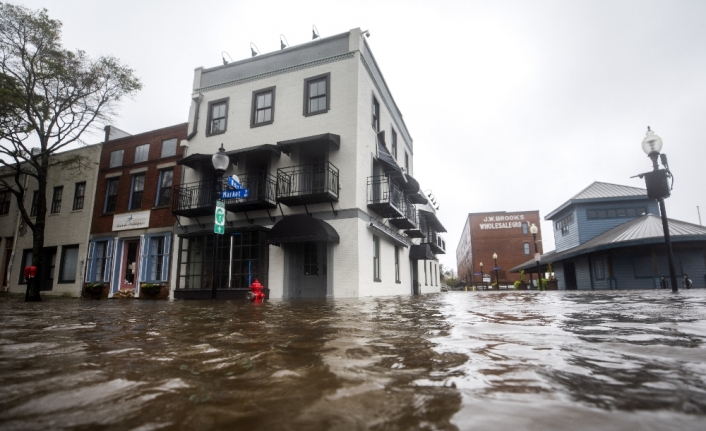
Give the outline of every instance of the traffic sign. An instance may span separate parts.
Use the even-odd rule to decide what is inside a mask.
[[[491,281],[491,277],[488,275],[484,275],[483,278],[483,282],[486,283],[490,283]]]
[[[501,268],[496,266],[497,267],[493,267],[493,270],[497,270],[495,271],[500,270],[501,270]]]
[[[241,189],[237,190],[223,190],[221,193],[221,199],[227,199],[246,198],[250,195],[249,194],[248,190],[244,189]]]
[[[534,258],[536,262],[540,262],[540,255],[539,253],[535,253]]]
[[[223,201],[217,199],[216,203],[215,216],[214,228],[214,232],[218,234],[224,234],[225,214],[225,206]]]

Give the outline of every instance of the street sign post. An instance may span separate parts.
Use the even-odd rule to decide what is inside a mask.
[[[215,215],[214,230],[215,234],[224,234],[225,216],[225,206],[223,200],[217,200],[216,203]]]

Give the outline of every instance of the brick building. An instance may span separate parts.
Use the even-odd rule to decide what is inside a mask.
[[[121,290],[133,290],[138,296],[140,282],[169,284],[171,245],[175,219],[171,212],[171,199],[174,186],[180,183],[183,168],[176,163],[182,156],[181,142],[186,139],[187,127],[185,123],[135,135],[130,135],[111,126],[106,127],[105,141],[102,146],[86,267],[85,282],[90,283],[105,283],[109,285],[108,294],[112,296]]]
[[[470,284],[482,284],[480,263],[483,263],[483,274],[490,274],[493,284],[495,280],[495,275],[493,254],[497,254],[498,276],[501,285],[511,284],[520,279],[518,274],[509,273],[509,269],[525,262],[534,255],[534,240],[529,228],[534,223],[539,230],[537,234],[537,244],[539,252],[543,253],[539,211],[507,212],[502,212],[470,213],[467,218],[457,250],[457,261],[459,278]]]

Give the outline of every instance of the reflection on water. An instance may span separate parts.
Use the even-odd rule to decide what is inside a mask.
[[[258,306],[244,302],[56,301],[33,304],[0,301],[0,429],[103,429],[107,430],[232,429],[292,430],[345,429],[407,430],[412,429],[703,429],[706,416],[706,290],[691,290],[674,295],[664,291],[626,292],[527,292],[485,293],[457,292],[426,296],[324,301],[274,301]]]

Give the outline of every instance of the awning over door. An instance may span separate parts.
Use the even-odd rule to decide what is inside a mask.
[[[431,250],[430,246],[427,244],[421,244],[417,245],[411,245],[410,250],[409,256],[410,260],[433,260],[435,259],[434,255]]]
[[[340,243],[340,237],[332,226],[325,222],[305,214],[298,214],[285,217],[274,225],[268,234],[266,240],[267,244],[275,244],[303,242],[327,242]]]

